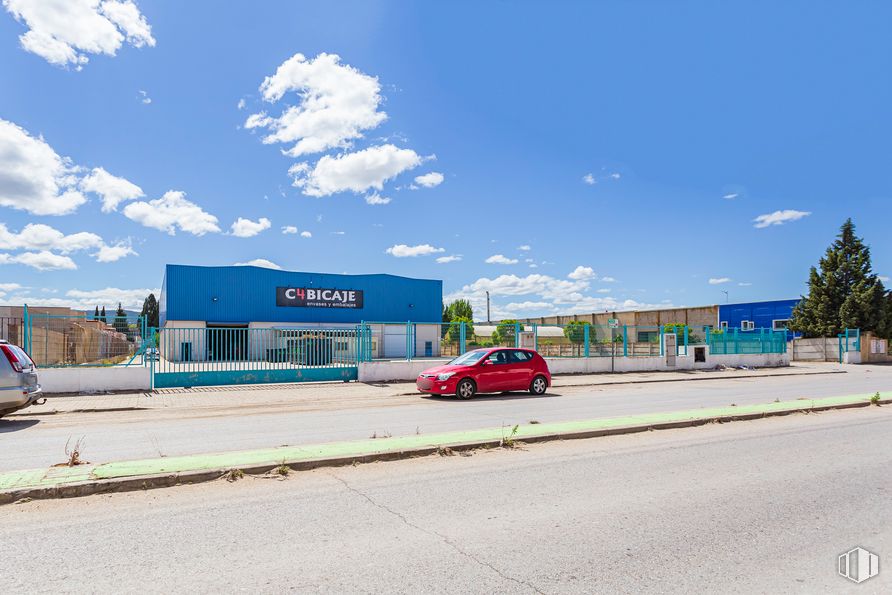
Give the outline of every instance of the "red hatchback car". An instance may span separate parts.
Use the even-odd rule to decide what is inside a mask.
[[[439,395],[454,394],[461,399],[469,399],[478,393],[486,393],[526,390],[535,395],[543,395],[551,384],[551,376],[546,361],[533,350],[505,348],[490,348],[470,351],[444,365],[425,370],[417,377],[416,386],[420,392]]]

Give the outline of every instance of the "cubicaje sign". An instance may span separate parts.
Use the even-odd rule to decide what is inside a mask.
[[[363,308],[363,290],[357,290],[289,287],[276,287],[276,306],[321,308]]]

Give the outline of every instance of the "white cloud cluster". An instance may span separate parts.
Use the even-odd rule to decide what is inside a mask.
[[[74,65],[78,70],[89,61],[87,54],[103,54],[114,56],[125,41],[135,47],[154,46],[156,42],[151,33],[151,27],[132,0],[2,0],[6,10],[30,29],[19,38],[22,48],[43,58],[52,64],[61,66]]]
[[[115,176],[98,166],[80,181],[81,190],[98,194],[102,201],[102,212],[116,211],[118,206],[122,202],[144,197],[143,189],[124,178]]]
[[[102,289],[90,290],[73,289],[66,292],[64,297],[55,297],[49,298],[30,294],[26,288],[20,288],[7,299],[14,303],[27,303],[34,306],[57,307],[68,307],[92,312],[95,306],[105,306],[115,308],[119,302],[125,309],[140,310],[144,300],[151,292],[158,298],[161,290],[145,288],[125,289],[107,287]]]
[[[454,262],[462,261],[462,255],[448,255],[446,256],[442,256],[435,259],[438,264],[446,264]]]
[[[568,276],[569,279],[578,280],[594,280],[597,276],[593,269],[590,267],[580,265],[575,268]]]
[[[174,235],[177,229],[198,236],[221,231],[218,225],[218,219],[194,203],[186,199],[184,192],[171,190],[167,192],[160,198],[146,202],[142,201],[129,203],[123,210],[123,214],[128,218],[149,227]]]
[[[727,283],[733,280],[727,277],[720,277],[718,278],[709,278],[707,282],[711,285],[718,285]]]
[[[329,155],[324,156],[313,166],[305,162],[296,164],[289,169],[295,187],[302,188],[304,194],[316,197],[322,197],[349,190],[360,194],[371,188],[381,191],[385,182],[422,163],[423,158],[411,149],[401,149],[389,143],[333,157]]]
[[[283,226],[281,229],[281,233],[285,235],[293,234],[297,234],[298,233],[298,229],[296,226],[292,226],[288,225],[290,226]]]
[[[411,246],[404,244],[397,244],[386,249],[384,252],[398,258],[423,256],[432,254],[445,252],[445,248],[440,248],[427,244]]]
[[[61,157],[40,137],[35,138],[22,128],[10,122],[0,119],[0,205],[39,215],[65,215],[74,211],[88,199],[77,189],[76,169],[69,159]]]
[[[244,238],[254,237],[263,231],[271,227],[271,221],[267,218],[262,217],[258,221],[254,221],[245,218],[239,217],[231,226],[230,234],[235,237]]]
[[[245,122],[245,128],[266,128],[270,133],[263,139],[264,143],[294,143],[292,147],[285,151],[287,155],[297,157],[336,148],[348,148],[352,141],[363,136],[363,131],[375,128],[387,118],[387,114],[377,109],[382,101],[378,79],[363,73],[351,66],[341,63],[339,55],[322,53],[314,59],[308,59],[299,52],[281,64],[273,75],[265,79],[260,88],[264,100],[271,103],[279,102],[287,92],[295,92],[299,100],[298,104],[287,107],[277,118],[262,112],[250,115]]]
[[[283,268],[281,266],[269,260],[261,258],[257,258],[246,262],[240,262],[234,263],[234,266],[254,266],[263,268],[267,268],[276,270],[280,270]]]
[[[418,176],[414,178],[414,181],[417,185],[428,188],[432,188],[441,184],[444,180],[444,175],[439,172],[429,172],[429,173]]]
[[[772,213],[764,214],[758,216],[753,220],[755,228],[766,228],[770,226],[781,225],[790,222],[799,220],[811,214],[810,212],[786,209],[788,210],[779,210]]]
[[[510,265],[517,264],[519,261],[516,259],[509,258],[501,254],[496,254],[489,257],[485,260],[485,263],[490,264],[495,264]]]
[[[273,75],[265,78],[260,87],[261,96],[269,104],[287,103],[280,113],[272,114],[265,111],[250,114],[244,122],[245,128],[265,131],[264,144],[285,144],[284,154],[297,158],[333,151],[337,153],[323,155],[316,162],[300,161],[288,169],[295,187],[301,188],[305,195],[320,197],[347,191],[364,195],[367,204],[386,205],[391,199],[380,195],[386,182],[420,165],[425,159],[411,149],[397,147],[389,143],[374,145],[354,151],[354,143],[387,119],[387,114],[379,109],[382,102],[381,87],[377,79],[343,63],[338,55],[322,53],[312,59],[298,53],[281,64]],[[437,171],[416,177],[416,183],[428,187],[438,186],[443,180],[443,175]]]
[[[10,231],[5,224],[0,223],[0,247],[7,251],[23,250],[29,252],[13,256],[6,254],[3,262],[7,264],[18,263],[42,270],[69,269],[77,268],[72,259],[55,253],[65,255],[75,252],[94,250],[92,254],[98,262],[113,262],[130,255],[136,255],[129,241],[119,242],[113,245],[107,245],[99,235],[88,232],[80,232],[68,235],[50,226],[43,224],[28,224],[18,233]]]

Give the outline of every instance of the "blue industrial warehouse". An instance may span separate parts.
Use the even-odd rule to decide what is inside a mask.
[[[726,330],[731,329],[739,329],[743,331],[758,329],[787,330],[792,318],[793,310],[800,300],[796,299],[781,300],[719,305],[718,320],[719,327]],[[788,340],[801,335],[788,330]]]
[[[262,333],[264,346],[252,345],[261,334],[247,331],[255,329],[271,329],[284,338],[298,329],[354,329],[364,323],[370,332],[369,356],[403,358],[409,350],[439,355],[439,325],[442,313],[442,281],[415,279],[384,274],[346,275],[284,271],[250,266],[207,267],[167,264],[160,299],[160,324],[163,329],[193,329],[188,335],[195,339],[166,349],[166,359],[192,361],[266,357],[276,347],[269,344],[271,332]],[[200,329],[244,329],[245,333],[231,332],[219,334],[226,337],[226,345],[215,342],[213,333],[199,333]],[[354,342],[345,340],[337,344],[344,350],[354,350]]]

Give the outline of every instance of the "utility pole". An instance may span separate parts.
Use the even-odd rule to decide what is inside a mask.
[[[491,323],[490,314],[490,292],[486,290],[486,301],[487,319],[487,323]]]
[[[725,290],[722,290],[722,293],[724,293],[726,297],[726,304],[729,303],[729,291]]]

